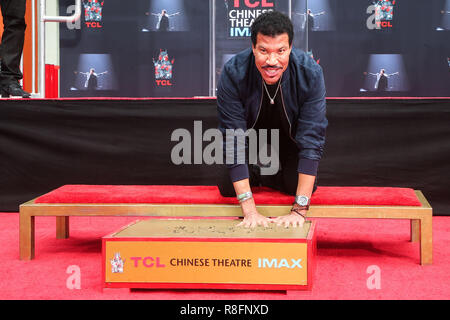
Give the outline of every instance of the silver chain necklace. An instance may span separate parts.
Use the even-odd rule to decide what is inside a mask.
[[[281,82],[281,78],[278,82],[278,85],[275,93],[273,97],[273,99],[270,95],[266,85],[265,81],[263,80],[264,87],[268,96],[270,100],[270,104],[275,104],[275,103],[274,99],[276,98],[278,91],[280,87]]]

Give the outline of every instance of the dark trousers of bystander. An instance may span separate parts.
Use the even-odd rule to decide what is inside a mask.
[[[23,76],[20,70],[20,63],[23,50],[26,26],[25,19],[26,0],[0,0],[0,3],[4,26],[0,48],[1,69],[0,76],[0,85],[6,85],[20,80]]]

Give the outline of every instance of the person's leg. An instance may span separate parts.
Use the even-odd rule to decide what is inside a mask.
[[[230,178],[228,170],[225,165],[219,165],[218,168],[219,174],[217,184],[219,190],[221,195],[225,197],[236,197],[236,195],[233,184]],[[250,177],[249,178],[251,187],[258,186],[260,185],[259,176],[259,168],[254,165],[249,165],[249,173]]]
[[[1,7],[3,19],[4,29],[2,36],[0,57],[2,61],[1,65],[2,83],[22,79],[22,74],[20,70],[20,64],[24,43],[26,25],[25,20],[25,8],[26,0],[1,0]]]
[[[298,184],[298,157],[290,157],[282,162],[283,164],[281,172],[279,179],[280,191],[292,195],[296,195]],[[317,187],[318,177],[316,176],[312,193],[316,191]]]
[[[0,84],[2,87],[2,95],[16,95],[25,97],[29,97],[29,94],[23,91],[18,82],[23,76],[20,70],[20,64],[23,50],[26,26],[25,19],[26,0],[1,0],[1,7],[3,19],[4,29],[1,42],[0,51],[1,65],[0,80]]]
[[[296,152],[291,152],[289,151],[287,152],[283,150],[280,154],[280,169],[275,175],[271,176],[261,176],[260,180],[262,185],[263,185],[290,195],[296,195],[296,192],[298,184],[298,156]],[[316,191],[317,187],[317,175],[314,184],[313,193]],[[297,150],[293,148],[294,151]]]
[[[219,165],[218,168],[219,174],[217,184],[219,190],[221,195],[225,197],[234,197],[236,196],[235,192],[234,187],[231,180],[229,175],[228,170],[225,165]]]

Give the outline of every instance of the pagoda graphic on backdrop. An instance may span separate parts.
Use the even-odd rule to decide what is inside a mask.
[[[84,11],[85,21],[88,22],[94,21],[98,22],[102,21],[102,11],[104,3],[104,1],[94,0],[85,0],[83,1]]]
[[[173,78],[173,67],[174,59],[170,60],[167,50],[160,49],[160,52],[157,60],[153,59],[154,66],[155,70],[155,79],[158,86],[169,86],[173,84],[169,81]]]

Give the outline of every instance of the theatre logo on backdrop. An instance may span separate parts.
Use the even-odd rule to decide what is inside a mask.
[[[265,12],[269,11],[273,11],[275,9],[274,0],[225,0],[225,4],[228,10],[227,14],[228,30],[228,36],[231,38],[240,38],[247,37],[251,36],[250,27],[254,20],[260,15]]]
[[[88,28],[102,28],[102,13],[103,9],[104,1],[94,0],[85,0],[83,1],[84,13],[85,23]]]
[[[110,260],[110,261],[112,268],[112,273],[123,273],[124,271],[124,267],[125,259],[122,259],[120,253],[115,253],[114,256],[114,258]]]
[[[370,15],[366,21],[367,29],[372,30],[388,29],[393,27],[394,23],[394,12],[396,0],[390,1],[373,1],[371,5],[367,9],[366,13]]]
[[[94,0],[83,0],[84,18],[86,27],[92,29],[98,29],[103,28],[102,22],[104,1]],[[80,30],[81,28],[81,19],[77,19],[79,20],[73,22],[69,21],[66,23],[68,30],[75,30],[73,29]],[[66,14],[70,15],[74,14],[76,10],[75,5],[71,5],[67,7]]]
[[[173,77],[173,66],[175,59],[170,59],[167,50],[160,49],[160,52],[157,60],[153,59],[154,69],[155,67],[155,81],[157,86],[164,87],[173,85],[172,81]]]

